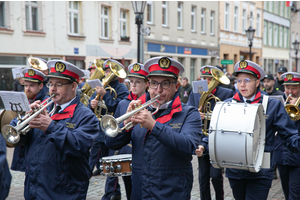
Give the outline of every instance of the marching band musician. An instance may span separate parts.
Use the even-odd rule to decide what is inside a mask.
[[[8,195],[9,195],[10,186],[12,177],[10,172],[9,169],[6,157],[6,144],[4,139],[2,136],[2,134],[0,134],[0,200],[5,200]]]
[[[22,79],[24,83],[24,91],[29,101],[29,105],[35,101],[41,101],[41,102],[48,98],[47,92],[43,89],[43,82],[47,79],[44,73],[36,69],[30,68],[26,68],[22,70],[22,72],[24,76]],[[13,159],[12,161],[11,168],[12,170],[21,171],[25,172],[25,168],[26,168],[24,161],[25,153],[25,147],[20,145],[16,147],[15,146]]]
[[[115,149],[119,149],[132,141],[132,199],[189,199],[193,182],[193,174],[191,162],[193,153],[200,142],[201,124],[199,113],[194,107],[183,105],[180,101],[178,89],[180,85],[177,81],[178,75],[184,71],[182,64],[175,60],[167,57],[155,57],[146,61],[144,65],[145,69],[149,71],[149,91],[151,99],[159,95],[158,102],[160,106],[158,112],[152,116],[151,112],[146,109],[140,111],[120,124],[120,128],[131,121],[140,124],[127,131],[124,131],[115,137],[106,137],[106,143],[109,148]],[[139,100],[134,100],[128,105],[127,113],[136,107],[140,102]]]
[[[281,180],[281,184],[283,189],[284,195],[286,200],[295,199],[300,199],[300,154],[293,153],[285,147],[282,143],[280,138],[276,137],[276,144],[275,151],[276,155],[275,157]],[[288,72],[281,75],[281,78],[284,82],[285,92],[289,100],[289,104],[295,105],[298,109],[300,109],[299,106],[295,104],[297,100],[300,96],[300,73],[292,72]],[[300,132],[300,121],[292,121]],[[292,95],[289,97],[290,93]]]
[[[80,102],[80,96],[76,94],[76,90],[78,81],[84,74],[79,68],[70,63],[60,60],[50,60],[47,64],[50,69],[48,86],[50,95],[56,94],[52,99],[56,105],[55,113],[51,116],[46,112],[43,112],[29,122],[31,130],[26,135],[22,135],[19,144],[26,147],[25,162],[26,166],[25,175],[25,183],[24,196],[26,200],[29,199],[85,199],[88,190],[90,170],[88,163],[89,150],[99,131],[99,121],[91,111]],[[30,104],[30,108],[39,107],[39,101]],[[11,124],[16,126],[16,120],[12,120]],[[52,105],[46,109],[51,110]]]
[[[97,87],[95,92],[90,99],[90,107],[94,110],[100,101],[95,99],[96,95],[98,94],[103,97],[103,99],[107,108],[107,112],[110,113],[114,113],[117,107],[119,102],[127,97],[129,93],[125,85],[120,83],[119,82],[118,77],[117,77],[109,83],[109,87],[110,86],[115,90],[117,94],[117,98],[115,100],[114,97],[114,93],[111,93],[110,90],[105,90],[105,88],[101,87]],[[95,164],[97,169],[98,170],[94,171],[93,175],[99,175],[100,173],[100,167],[99,158],[106,156],[108,156],[108,152],[109,150],[106,146],[104,142],[104,137],[105,135],[101,129],[100,130],[99,135],[95,141],[92,147],[90,154],[89,163],[91,172],[93,171]],[[105,76],[107,76],[111,71],[109,65],[104,64],[109,61],[112,62],[116,63],[122,67],[124,70],[124,66],[122,64],[115,60],[109,59],[103,64],[103,68],[105,72]],[[106,111],[106,109],[102,109],[102,113],[100,114],[104,115]]]
[[[115,112],[114,117],[116,118],[121,116],[126,113],[129,103],[133,100],[140,99],[141,103],[145,103],[147,98],[150,99],[148,91],[147,93],[148,83],[148,78],[147,80],[148,71],[146,71],[143,64],[138,63],[134,63],[128,66],[128,71],[129,73],[127,77],[129,77],[130,85],[131,90],[128,96],[124,100],[120,101]],[[105,191],[105,196],[113,192],[113,198],[109,199],[112,200],[121,199],[120,191],[120,187],[118,183],[118,177],[108,177],[106,182]],[[122,176],[125,186],[127,199],[130,200],[132,187],[131,180],[131,176]],[[131,142],[118,151],[118,154],[132,154],[132,147]],[[110,155],[113,155],[114,151],[110,150]]]
[[[230,185],[232,189],[235,200],[256,199],[267,199],[273,178],[273,170],[275,162],[275,156],[273,153],[275,145],[275,133],[277,130],[279,136],[286,147],[293,152],[299,152],[300,140],[297,129],[285,110],[282,104],[278,99],[268,98],[266,116],[266,129],[265,152],[271,152],[271,164],[270,169],[261,169],[257,174],[246,170],[234,169],[226,168],[226,176],[228,177]],[[268,97],[266,95],[262,95],[259,87],[260,81],[264,78],[265,74],[264,70],[256,63],[246,60],[242,60],[235,64],[234,70],[235,70],[234,74],[237,78],[238,92],[231,99],[225,100],[227,101],[246,102],[251,104],[262,103],[264,107],[263,99]]]
[[[224,199],[223,182],[223,178],[222,169],[215,168],[210,164],[210,160],[208,152],[206,150],[202,157],[198,157],[199,172],[198,170],[198,177],[200,189],[200,198],[204,200],[206,199],[209,200],[211,199],[210,188],[210,178],[212,179],[212,183],[215,190],[216,196],[216,200],[220,200]],[[212,91],[212,94],[219,98],[222,102],[223,101],[233,96],[233,90],[218,86]],[[200,68],[200,72],[202,73],[202,77],[207,81],[207,84],[209,84],[213,78],[211,73],[211,69],[216,69],[222,72],[219,68],[211,66],[204,66]],[[201,93],[191,93],[187,105],[193,106],[198,108],[199,102],[201,97]],[[211,109],[212,111],[216,103],[213,98],[209,101],[211,105]],[[202,107],[198,109],[202,120],[205,118],[205,113],[201,112]],[[202,140],[207,141],[207,137],[203,135]],[[199,149],[198,147],[196,154],[198,153]]]

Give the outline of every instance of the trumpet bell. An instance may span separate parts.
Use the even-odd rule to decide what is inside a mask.
[[[18,143],[20,139],[20,135],[16,129],[16,128],[10,125],[7,125],[3,126],[1,131],[2,133],[3,138],[9,143],[12,144],[16,144]]]
[[[288,114],[290,117],[292,121],[296,121],[300,119],[299,112],[300,114],[300,112],[299,108],[292,104],[289,104],[285,106],[285,109]]]
[[[101,127],[103,131],[106,135],[110,137],[114,137],[117,136],[120,131],[119,124],[115,118],[113,116],[109,115],[104,115],[101,120]]]
[[[32,68],[39,70],[48,70],[47,64],[42,60],[38,58],[32,57],[31,56],[28,60],[28,62]]]

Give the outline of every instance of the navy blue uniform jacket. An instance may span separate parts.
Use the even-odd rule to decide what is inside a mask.
[[[277,99],[269,98],[268,103],[266,115],[266,129],[265,148],[264,152],[271,152],[271,165],[270,169],[261,169],[258,173],[254,173],[246,170],[231,169],[227,168],[226,171],[226,175],[228,178],[237,179],[245,178],[248,179],[255,179],[260,178],[273,179],[273,170],[275,162],[274,147],[275,149],[275,132],[277,131],[279,136],[282,140],[283,144],[290,150],[293,152],[300,152],[299,145],[300,147],[300,137],[298,133],[298,130],[286,112],[281,102]],[[252,103],[262,103],[263,95],[261,95],[261,91],[260,92],[259,88]],[[239,102],[245,102],[239,92],[234,95],[233,99]],[[232,98],[231,98],[225,101],[232,101]],[[234,128],[234,121],[232,121],[233,125]]]
[[[222,101],[223,101],[233,96],[234,94],[233,90],[226,88],[217,86],[212,92],[212,93]],[[198,110],[199,103],[201,96],[201,94],[199,93],[191,93],[188,101],[187,104],[188,105],[196,107]],[[208,142],[208,137],[202,134],[201,142],[202,140],[202,142],[207,144]],[[213,110],[215,106],[215,101],[216,100],[212,99],[209,101],[211,104],[211,110]],[[208,155],[208,148],[206,148],[204,154],[204,155]],[[209,128],[209,123],[208,126]]]
[[[24,161],[25,153],[25,147],[20,145],[14,148],[14,150],[13,161],[12,159],[11,169],[17,171],[21,171],[25,172],[25,165]],[[33,102],[36,101],[40,100],[42,102],[49,97],[44,89],[41,89],[39,93],[36,96]]]
[[[10,173],[6,157],[6,143],[3,137],[2,138],[2,134],[0,134],[0,200],[5,200],[9,193],[11,181],[12,177]]]
[[[38,129],[32,129],[26,136],[22,136],[20,142],[24,146],[26,146],[25,161],[26,167],[25,176],[26,174],[25,182],[24,195],[25,199],[41,199],[45,200],[62,199],[64,200],[85,199],[89,183],[90,170],[88,164],[89,150],[99,131],[99,121],[91,111],[80,102],[80,97],[78,94],[75,99],[62,112],[55,114],[51,117],[53,121],[50,124],[48,128],[45,132]],[[48,110],[53,109],[48,107]]]
[[[193,154],[200,143],[201,123],[199,112],[193,107],[181,104],[178,91],[169,106],[156,120],[156,124],[151,132],[145,128],[141,128],[140,125],[136,125],[132,130],[124,131],[113,138],[106,137],[106,145],[112,149],[119,149],[132,141],[132,196],[134,200],[147,199],[190,199],[190,194],[193,182],[193,172],[191,162]],[[120,126],[122,128],[123,122]]]
[[[119,81],[118,79],[113,81],[109,84],[112,88],[114,88],[117,94],[117,98],[115,99],[114,100],[115,95],[113,91],[110,95],[110,90],[107,90],[105,96],[104,94],[103,99],[105,102],[105,106],[106,104],[108,114],[114,115],[114,113],[120,101],[126,98],[129,93],[128,90],[124,84],[119,83]],[[104,142],[105,140],[105,135],[100,127],[100,135],[95,139],[99,142]],[[96,98],[97,92],[95,92],[89,100],[90,101]],[[101,114],[104,115],[105,115],[106,111],[105,109],[102,109]],[[89,103],[89,107],[90,109],[90,105]],[[93,109],[92,109],[93,111],[95,110]]]

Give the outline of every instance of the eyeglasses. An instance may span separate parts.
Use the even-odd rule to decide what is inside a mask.
[[[254,79],[246,78],[245,79],[241,80],[243,79],[236,79],[237,83],[240,84],[243,82],[245,83],[243,84],[249,84],[251,80],[255,80]]]
[[[166,89],[170,88],[170,84],[172,83],[176,83],[177,82],[164,81],[160,83],[156,82],[149,82],[151,90],[152,89],[157,89],[158,87],[159,84],[161,87],[161,88]]]
[[[56,88],[62,88],[63,85],[72,84],[72,82],[69,82],[65,83],[58,83],[54,84],[52,83],[48,83],[46,84],[48,88],[50,88],[54,86]]]

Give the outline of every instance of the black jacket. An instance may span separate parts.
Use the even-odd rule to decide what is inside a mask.
[[[187,102],[189,98],[189,96],[192,90],[192,86],[188,83],[185,87],[181,86],[179,90],[179,94],[181,102],[183,103],[187,103]]]

